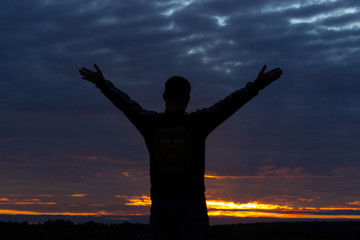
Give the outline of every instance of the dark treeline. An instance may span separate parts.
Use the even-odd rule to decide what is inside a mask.
[[[5,240],[35,239],[38,240],[46,239],[63,240],[99,239],[106,240],[114,239],[129,240],[144,240],[149,239],[149,226],[145,224],[134,224],[130,223],[112,224],[107,224],[91,222],[75,224],[70,221],[60,220],[55,220],[37,224],[30,224],[26,222],[19,223],[17,222],[0,222],[0,239]],[[303,222],[281,223],[265,223],[243,224],[223,225],[211,226],[210,231],[211,240],[240,239],[245,240],[249,239],[254,240],[260,239],[264,240],[274,239],[281,240],[304,239],[311,240],[332,239],[347,240],[354,239],[358,240],[360,235],[360,221],[353,221],[351,222]]]
[[[43,223],[35,224],[29,224],[26,222],[19,223],[15,222],[0,222],[0,239],[3,240],[67,240],[79,240],[84,239],[88,240],[93,239],[109,240],[111,239],[122,240],[149,239],[149,229],[148,225],[142,224],[123,223],[121,224],[106,224],[91,222],[76,224],[70,221],[64,220],[56,220],[54,221],[50,220]]]
[[[300,222],[266,223],[240,224],[232,225],[224,225],[212,226],[211,231],[211,240],[239,239],[244,240],[252,240],[256,239],[267,240],[271,239],[282,240],[356,240],[360,240],[360,221],[342,222]]]

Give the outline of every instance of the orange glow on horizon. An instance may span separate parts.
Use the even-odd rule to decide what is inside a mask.
[[[67,196],[74,197],[84,197],[88,194],[78,193],[80,194],[73,194]]]
[[[360,207],[356,208],[357,202],[353,202],[353,206],[347,207],[338,207],[334,206],[324,207],[293,207],[285,205],[269,204],[258,202],[252,202],[244,203],[219,200],[207,200],[206,202],[209,216],[214,217],[234,217],[239,218],[250,217],[255,218],[260,217],[264,217],[288,219],[351,219],[360,220],[360,215],[356,212],[352,214],[345,215],[339,212],[340,215],[336,215],[334,211],[342,211],[346,210],[351,211],[360,211]],[[139,216],[148,214],[148,212],[131,214],[116,212],[101,211],[77,212],[57,212],[56,210],[52,212],[44,212],[17,210],[0,209],[0,214],[19,215],[44,215],[77,216],[109,216],[134,215]],[[146,195],[137,196],[113,195],[117,198],[121,198],[127,201],[123,203],[123,205],[139,207],[147,207],[151,206],[151,201],[150,197]],[[0,198],[0,204],[5,205],[23,205],[38,204],[55,205],[58,203],[52,202],[40,202],[39,199],[24,199],[20,201],[13,201],[6,198]],[[107,205],[99,204],[87,204],[91,207],[104,207]],[[87,196],[86,194],[74,194],[70,196],[79,197]]]
[[[257,178],[266,178],[263,176],[221,176],[205,174],[204,177],[207,179],[214,179],[218,180],[231,179],[240,179]]]
[[[5,205],[5,204],[8,205],[37,205],[35,204],[42,205],[55,205],[58,203],[54,202],[13,202],[9,203],[0,203],[0,204]]]
[[[7,198],[1,198],[0,201],[0,205],[55,205],[58,203],[54,202],[42,202],[38,199],[29,199],[15,200],[11,200]]]
[[[321,207],[317,209],[325,211],[329,210],[331,211],[340,210],[347,210],[360,211],[360,208],[353,208],[337,207]]]
[[[234,210],[235,209],[239,210],[246,209],[253,209],[272,210],[276,209],[280,210],[294,210],[294,208],[286,206],[283,206],[271,204],[266,204],[255,202],[246,203],[242,203],[228,202],[220,200],[208,200],[206,201],[207,205],[207,208],[210,209]],[[115,196],[121,198],[126,198],[126,200],[130,202],[129,203],[125,203],[126,205],[139,206],[151,206],[151,200],[149,196],[144,195],[140,196],[130,197],[118,195]]]
[[[149,196],[143,195],[142,196],[136,197],[131,197],[127,199],[129,202],[130,203],[125,203],[126,205],[133,206],[151,206],[151,200]]]
[[[276,209],[287,210],[293,210],[293,208],[292,207],[284,206],[269,204],[264,204],[256,202],[245,203],[241,203],[227,202],[219,200],[207,200],[206,203],[207,203],[208,209],[226,209],[230,210],[237,209],[237,210],[244,209],[253,209],[272,210]]]
[[[208,215],[213,217],[220,216],[241,217],[263,217],[280,218],[299,219],[303,219],[307,218],[312,219],[359,219],[360,221],[360,215],[320,215],[305,213],[280,213],[268,212],[236,211],[214,211],[210,210],[209,212],[208,210]]]
[[[255,202],[243,203],[237,203],[228,201],[216,200],[207,200],[208,215],[215,217],[220,216],[243,217],[260,217],[283,218],[298,218],[302,219],[306,218],[319,219],[360,219],[360,216],[356,215],[331,215],[311,214],[314,213],[319,213],[320,211],[339,210],[351,210],[360,211],[360,208],[329,207],[319,208],[309,207],[299,208],[295,208],[288,206],[279,205],[275,204],[268,204]],[[118,197],[124,198],[130,203],[125,203],[126,205],[137,206],[151,206],[151,200],[149,196],[143,195],[141,196],[132,197],[122,196],[115,196]],[[274,210],[279,212],[273,212]]]
[[[109,215],[113,215],[112,213],[108,213],[103,211],[95,212],[80,213],[78,212],[43,212],[27,211],[9,210],[4,209],[0,209],[0,214],[17,215],[52,215],[71,216],[94,216]]]

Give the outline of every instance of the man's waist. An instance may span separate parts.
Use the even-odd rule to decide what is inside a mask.
[[[158,201],[157,200],[162,201],[166,201],[187,200],[193,200],[200,201],[205,200],[205,198],[204,187],[193,188],[189,189],[173,189],[165,188],[165,189],[154,186],[152,186],[151,189],[151,200],[154,201]]]

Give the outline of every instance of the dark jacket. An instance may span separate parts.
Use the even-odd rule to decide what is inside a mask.
[[[114,105],[121,110],[140,132],[144,138],[150,155],[151,200],[205,200],[204,172],[205,166],[205,141],[207,136],[219,125],[228,118],[247,102],[257,95],[259,90],[263,88],[256,83],[248,83],[245,88],[236,91],[214,105],[191,113],[181,111],[160,113],[144,110],[138,103],[134,101],[126,94],[118,89],[108,80],[96,85]]]

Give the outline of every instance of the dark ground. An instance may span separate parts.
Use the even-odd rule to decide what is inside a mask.
[[[39,240],[45,239],[64,240],[98,239],[105,240],[115,239],[128,240],[142,240],[149,239],[149,226],[144,224],[134,224],[130,223],[114,224],[106,224],[90,222],[81,224],[75,224],[70,221],[58,220],[54,221],[49,221],[39,224],[29,224],[26,222],[19,223],[15,222],[0,222],[0,240],[30,240],[34,239]],[[210,233],[210,239],[215,240],[238,239],[245,240],[249,239],[254,240],[258,239],[267,240],[269,239],[284,240],[298,239],[305,240],[340,239],[338,240],[360,239],[360,221],[342,222],[302,222],[280,223],[263,223],[245,224],[223,225],[211,226]]]

